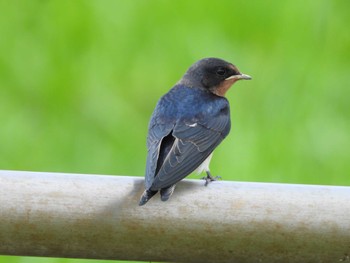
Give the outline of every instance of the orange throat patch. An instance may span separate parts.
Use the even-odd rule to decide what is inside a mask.
[[[229,79],[224,81],[218,86],[217,86],[212,89],[211,88],[211,92],[218,96],[224,97],[226,93],[230,88],[238,79]]]

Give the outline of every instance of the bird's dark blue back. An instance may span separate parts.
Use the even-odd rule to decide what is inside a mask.
[[[152,115],[149,125],[149,131],[147,141],[148,153],[146,169],[146,177],[145,184],[147,189],[159,190],[161,188],[167,187],[177,182],[185,177],[199,166],[211,153],[218,144],[226,137],[230,130],[230,115],[229,104],[226,98],[215,95],[208,91],[202,88],[188,87],[181,85],[177,85],[160,99]]]
[[[193,118],[197,120],[204,120],[215,117],[220,113],[227,113],[229,116],[229,104],[226,98],[217,96],[206,90],[198,88],[192,88],[176,85],[158,101],[157,105],[153,113],[149,124],[149,128],[156,124],[167,124],[174,123],[178,120],[184,120],[191,121]]]

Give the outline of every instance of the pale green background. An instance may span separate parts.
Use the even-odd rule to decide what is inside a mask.
[[[350,185],[350,29],[350,1],[301,0],[269,1],[206,1],[88,0],[24,1],[0,1],[0,169],[129,175],[143,176],[146,154],[145,141],[148,121],[156,102],[181,76],[192,63],[201,58],[210,56],[221,57],[236,64],[241,71],[252,76],[254,80],[237,83],[228,93],[233,123],[232,131],[215,153],[211,167],[213,174],[219,174],[226,180],[343,185]],[[79,263],[88,260],[43,259],[24,257],[0,257],[0,263],[63,262]]]

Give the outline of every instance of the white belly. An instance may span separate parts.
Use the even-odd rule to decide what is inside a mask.
[[[209,166],[213,153],[209,155],[205,160],[195,171],[195,172],[199,174],[206,171],[209,171]]]

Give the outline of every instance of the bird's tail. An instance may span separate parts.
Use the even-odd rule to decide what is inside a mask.
[[[147,189],[149,190],[145,190],[142,195],[139,202],[139,206],[141,206],[147,203],[158,191],[156,189],[155,191],[153,190]],[[166,188],[162,188],[160,191],[161,199],[163,201],[167,201],[173,193],[176,185],[175,184],[171,186]]]
[[[150,190],[145,190],[142,195],[139,202],[139,206],[141,206],[147,203],[158,191],[154,191],[149,189]]]
[[[176,185],[175,184],[171,186],[166,188],[162,188],[160,191],[161,199],[163,201],[167,201],[173,193]]]

